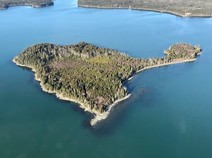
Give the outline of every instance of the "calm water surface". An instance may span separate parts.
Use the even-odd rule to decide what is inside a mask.
[[[75,0],[55,0],[55,6],[41,9],[33,9],[29,7],[16,7],[0,12],[0,158],[7,158],[113,158],[212,158],[212,92],[212,39],[212,18],[182,18],[171,15],[149,12],[126,10],[106,10],[77,8]],[[135,76],[127,85],[132,95],[129,99],[116,106],[108,119],[94,128],[89,127],[89,120],[92,116],[78,108],[76,104],[59,100],[53,95],[44,93],[40,88],[38,82],[34,81],[34,76],[32,72],[18,67],[12,63],[11,59],[27,47],[42,42],[49,42],[62,45],[76,43],[80,41],[84,41],[99,45],[124,51],[135,57],[144,57],[163,56],[163,50],[176,42],[187,42],[193,44],[200,44],[205,52],[194,63],[187,63],[149,70]]]

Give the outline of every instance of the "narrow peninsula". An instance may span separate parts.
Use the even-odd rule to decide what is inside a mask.
[[[92,126],[101,120],[105,119],[109,114],[112,107],[119,102],[129,97],[130,95],[125,86],[124,88],[124,82],[131,78],[136,73],[148,69],[172,64],[195,61],[196,57],[201,53],[201,48],[198,46],[193,46],[189,44],[178,44],[172,45],[169,49],[164,51],[165,56],[161,58],[155,58],[141,59],[130,57],[124,53],[115,50],[103,48],[87,43],[83,42],[77,44],[64,46],[45,43],[32,46],[23,51],[22,53],[14,58],[13,62],[22,67],[26,67],[32,69],[35,73],[35,79],[39,81],[43,90],[50,93],[55,93],[58,98],[78,103],[84,110],[94,114],[94,118],[90,122]]]
[[[139,10],[143,10],[161,12],[173,14],[178,16],[189,17],[211,17],[212,15],[212,0],[78,0],[78,6],[83,7],[105,8],[126,8]]]
[[[0,9],[6,9],[10,7],[21,6],[30,6],[34,8],[38,8],[51,6],[55,4],[54,3],[52,0],[0,0]]]

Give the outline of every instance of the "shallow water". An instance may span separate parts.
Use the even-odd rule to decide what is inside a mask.
[[[0,12],[0,94],[0,158],[32,158],[45,157],[58,158],[77,157],[106,158],[110,157],[125,158],[133,157],[138,158],[211,158],[212,154],[212,127],[211,123],[212,117],[212,97],[211,93],[212,63],[212,18],[183,18],[170,15],[144,11],[77,8],[75,0],[56,0],[53,7],[34,9],[27,7],[14,7]],[[89,120],[92,116],[78,108],[76,104],[59,100],[53,95],[48,94],[42,91],[32,72],[14,65],[10,60],[28,46],[43,42],[49,42],[62,45],[76,43],[80,41],[86,41],[100,46],[112,48],[127,52],[130,56],[139,57],[146,57],[163,56],[163,50],[168,48],[172,44],[178,42],[187,42],[193,44],[200,44],[203,49],[203,53],[194,63],[186,63],[149,70],[136,75],[126,84],[133,96],[116,106],[108,119],[94,128],[89,127]]]

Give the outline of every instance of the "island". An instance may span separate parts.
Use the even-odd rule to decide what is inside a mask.
[[[124,53],[116,50],[103,48],[85,42],[81,42],[74,45],[68,45],[64,46],[46,43],[38,44],[25,49],[22,53],[14,58],[13,62],[20,66],[32,69],[35,73],[35,79],[39,81],[43,91],[50,93],[55,93],[57,97],[61,99],[78,103],[80,107],[89,112],[94,114],[94,118],[90,122],[92,126],[103,119],[107,118],[113,106],[119,102],[129,97],[130,95],[127,89],[124,85],[135,74],[141,71],[157,67],[186,62],[191,62],[196,60],[196,58],[202,51],[199,46],[193,46],[189,44],[181,43],[172,45],[169,49],[164,51],[165,57],[141,59],[131,57]]]
[[[78,6],[80,7],[84,7],[105,8],[126,8],[140,10],[152,11],[168,13],[173,14],[178,16],[195,17],[211,17],[212,15],[212,0],[161,0],[78,0]]]
[[[54,2],[50,0],[0,0],[0,9],[6,9],[10,7],[19,6],[30,6],[34,8],[38,8],[50,6],[54,5]]]

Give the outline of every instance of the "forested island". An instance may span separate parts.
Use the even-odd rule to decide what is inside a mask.
[[[50,93],[54,93],[61,99],[67,100],[79,103],[80,107],[94,114],[94,117],[91,121],[91,125],[95,125],[99,121],[106,118],[114,105],[120,101],[126,99],[130,95],[124,85],[124,83],[136,73],[151,68],[185,62],[189,62],[194,61],[201,52],[201,48],[198,46],[193,46],[189,44],[178,44],[172,45],[169,49],[164,51],[166,57],[160,58],[155,58],[141,59],[130,57],[124,53],[115,50],[103,48],[87,43],[83,42],[73,45],[62,46],[46,43],[39,44],[30,47],[25,50],[19,55],[14,58],[13,62],[22,67],[26,67],[32,69],[35,73],[35,79],[39,81],[43,90]]]
[[[142,10],[155,11],[160,12],[164,12],[174,14],[180,16],[201,17],[211,17],[212,15],[212,0],[78,0],[78,5],[81,7],[85,7],[106,8],[126,8]]]
[[[34,8],[37,8],[50,6],[54,5],[54,2],[50,0],[0,0],[0,9],[6,9],[10,7],[19,6],[30,6]]]

